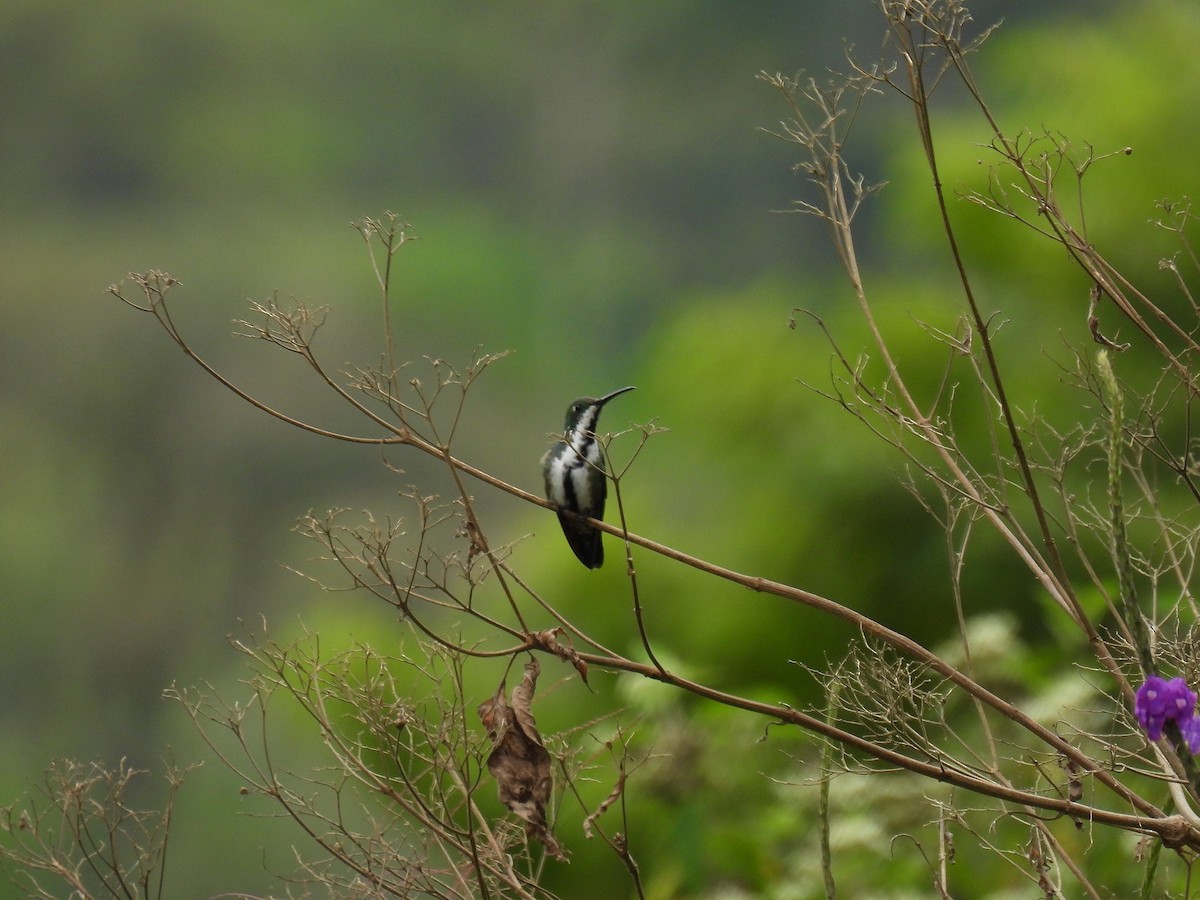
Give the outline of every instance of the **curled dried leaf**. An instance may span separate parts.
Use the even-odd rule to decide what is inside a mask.
[[[581,677],[584,683],[587,684],[588,672],[588,665],[580,656],[577,650],[571,645],[569,635],[561,626],[533,633],[531,637],[537,646],[572,664]],[[559,636],[566,638],[564,643],[559,642]]]
[[[615,803],[620,799],[623,793],[627,776],[623,769],[619,778],[610,793],[593,812],[588,815],[583,822],[582,827],[585,836],[590,839],[594,836],[593,826],[596,821]]]
[[[1119,343],[1107,337],[1101,332],[1099,318],[1097,312],[1098,305],[1104,293],[1099,284],[1094,284],[1091,290],[1087,320],[1088,328],[1094,342],[1117,352],[1122,352],[1129,349],[1131,345],[1127,343]]]
[[[553,858],[566,861],[566,854],[549,829],[545,811],[553,786],[550,755],[542,743],[531,709],[540,668],[535,658],[526,664],[522,680],[513,691],[511,705],[506,698],[506,684],[502,682],[496,694],[479,705],[477,712],[493,743],[493,749],[487,760],[488,770],[496,780],[499,798],[508,809],[524,820],[527,835],[540,841]]]

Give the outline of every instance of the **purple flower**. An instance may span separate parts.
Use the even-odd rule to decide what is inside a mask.
[[[1200,753],[1200,717],[1196,716],[1192,717],[1179,723],[1180,731],[1190,750],[1194,754]]]
[[[1168,681],[1152,674],[1136,692],[1135,715],[1139,723],[1153,742],[1162,738],[1163,727],[1169,719],[1176,721],[1194,753],[1200,750],[1200,721],[1193,718],[1197,698],[1180,676]]]

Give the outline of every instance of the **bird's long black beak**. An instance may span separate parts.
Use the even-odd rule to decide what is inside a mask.
[[[603,406],[612,399],[621,394],[634,390],[636,386],[627,386],[613,391],[601,397],[596,401],[598,406]]]

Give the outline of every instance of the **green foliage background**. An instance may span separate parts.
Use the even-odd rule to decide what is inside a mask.
[[[538,460],[569,399],[631,382],[640,388],[609,412],[608,427],[654,419],[671,430],[654,438],[624,485],[633,530],[727,565],[829,594],[925,641],[945,639],[951,618],[944,536],[897,483],[898,463],[859,426],[797,381],[827,386],[830,350],[812,327],[787,328],[794,306],[819,312],[851,353],[866,341],[819,222],[775,214],[805,191],[790,147],[761,133],[786,113],[755,73],[840,65],[843,34],[869,59],[883,28],[869,3],[439,4],[90,4],[13,0],[0,7],[0,463],[1,731],[0,798],[18,797],[51,757],[189,763],[203,754],[181,711],[159,698],[164,686],[211,681],[233,691],[243,669],[224,637],[265,617],[276,636],[313,626],[331,646],[396,641],[392,618],[361,599],[323,595],[276,564],[303,566],[309,549],[287,529],[306,510],[348,505],[401,515],[406,483],[446,489],[424,461],[389,457],[409,475],[389,474],[376,450],[328,444],[259,416],[205,378],[153,329],[102,294],[124,271],[163,268],[181,279],[175,311],[202,354],[268,402],[338,428],[346,415],[283,357],[229,338],[230,322],[273,291],[334,309],[317,346],[331,363],[375,361],[379,353],[377,300],[359,237],[343,223],[394,208],[422,237],[399,256],[401,353],[466,363],[473,348],[514,351],[475,388],[458,455],[535,490]],[[1102,152],[1132,146],[1088,181],[1093,237],[1155,287],[1170,236],[1149,226],[1154,201],[1200,190],[1193,165],[1200,15],[1192,2],[1139,4],[977,4],[979,20],[1009,19],[977,60],[981,85],[1005,128],[1055,129]],[[691,782],[650,775],[632,831],[655,897],[694,895],[715,886],[808,897],[788,859],[808,838],[786,812],[797,800],[759,775],[788,766],[778,745],[757,743],[763,724],[642,694],[629,702],[668,713],[648,740],[695,766]],[[850,637],[840,625],[711,585],[654,559],[640,563],[650,625],[663,651],[720,685],[801,704],[819,695],[791,661],[835,657]],[[869,179],[890,181],[864,220],[868,272],[907,365],[933,385],[942,370],[921,323],[953,330],[952,282],[907,112],[890,97],[871,101],[851,146]],[[1009,321],[999,343],[1019,406],[1073,416],[1053,358],[1083,339],[1087,284],[1053,250],[965,202],[953,210],[986,300]],[[185,896],[272,889],[270,871],[290,870],[287,826],[248,816],[231,777],[212,760],[191,776],[181,796],[170,875]],[[605,640],[631,641],[616,566],[589,576],[564,551],[552,518],[482,494],[493,543],[519,538],[514,558]],[[1002,611],[1030,654],[1054,653],[1052,617],[1026,575],[984,540],[967,561],[971,612]],[[934,126],[948,183],[979,187],[987,174],[984,124],[950,93]],[[581,896],[581,883],[624,885],[616,862],[585,846],[561,878],[564,896]],[[608,694],[538,711],[547,728],[568,727],[602,712]],[[920,870],[897,868],[898,884],[924,885]],[[988,895],[964,872],[961,897]]]

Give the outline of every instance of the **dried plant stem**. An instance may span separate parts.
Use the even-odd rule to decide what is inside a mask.
[[[1114,373],[1107,349],[1100,349],[1097,354],[1097,369],[1109,408],[1107,460],[1108,474],[1108,490],[1112,536],[1111,553],[1118,576],[1122,615],[1131,633],[1140,662],[1142,678],[1157,672],[1148,630],[1137,599],[1137,588],[1133,573],[1127,537],[1122,489],[1124,432],[1123,396]]]
[[[832,745],[827,742],[822,746],[818,801],[819,843],[821,859],[821,868],[826,900],[837,900],[837,891],[833,871],[833,863],[830,842],[830,805],[829,800],[830,784],[834,773]],[[840,685],[835,681],[829,686],[825,712],[827,724],[835,725],[839,704]]]

